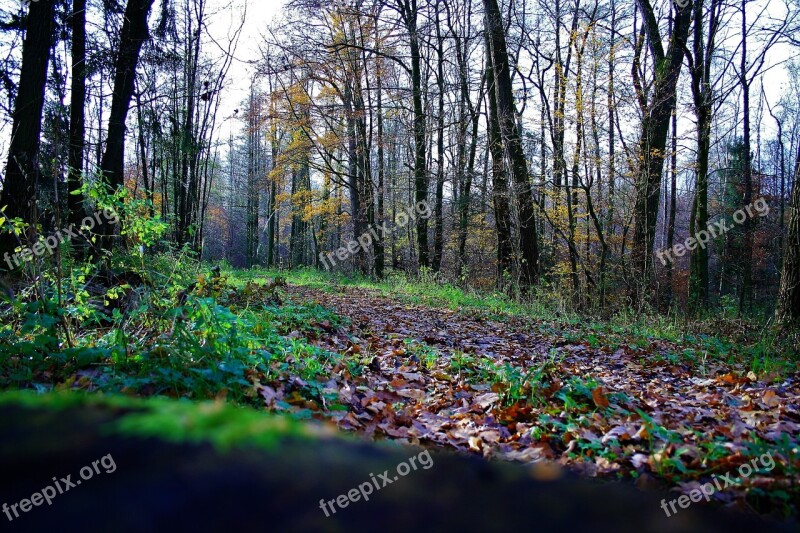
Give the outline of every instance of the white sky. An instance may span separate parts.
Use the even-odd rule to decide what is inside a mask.
[[[230,31],[238,27],[241,16],[240,6],[246,6],[246,16],[238,48],[235,54],[236,59],[231,66],[228,77],[219,116],[220,128],[216,138],[227,139],[233,129],[234,134],[241,129],[241,124],[229,119],[235,109],[240,108],[248,96],[254,70],[254,66],[248,63],[259,59],[263,37],[269,24],[283,9],[286,0],[214,0],[213,5],[218,6],[231,5],[228,9],[219,12],[209,24],[209,30],[214,38],[226,42],[226,37]]]

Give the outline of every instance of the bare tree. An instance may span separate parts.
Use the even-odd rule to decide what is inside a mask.
[[[504,27],[497,0],[484,0],[487,36],[489,43],[489,54],[494,77],[494,87],[488,88],[495,91],[498,119],[503,142],[504,152],[507,157],[519,205],[519,233],[521,253],[521,281],[524,288],[538,283],[539,269],[539,259],[538,242],[532,192],[529,178],[527,162],[523,149],[517,123],[517,114],[514,107],[510,67]]]

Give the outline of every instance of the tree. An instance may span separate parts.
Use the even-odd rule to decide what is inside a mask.
[[[486,54],[486,77],[488,101],[488,136],[489,144],[488,149],[491,154],[492,197],[497,238],[497,263],[498,285],[502,284],[503,277],[511,274],[513,265],[513,252],[511,227],[510,196],[504,158],[502,137],[498,114],[497,98],[495,90],[495,77],[489,52],[490,46],[487,39]]]
[[[744,162],[743,174],[744,184],[743,205],[750,205],[753,198],[753,166],[751,144],[751,126],[750,93],[751,79],[748,79],[747,38],[747,12],[746,8],[747,0],[741,0],[742,32],[740,76],[742,92]],[[740,260],[741,264],[742,276],[739,292],[739,308],[740,314],[752,299],[752,269],[753,245],[753,226],[752,221],[749,216],[743,224],[744,238],[743,255]]]
[[[42,0],[30,3],[25,29],[20,79],[12,117],[11,141],[2,192],[0,196],[0,208],[4,208],[4,218],[20,218],[27,224],[34,226],[37,222],[37,199],[39,176],[39,150],[48,66],[55,22],[54,17],[54,0]],[[12,252],[18,243],[14,234],[2,232],[0,236],[0,255]]]
[[[471,37],[468,30],[472,11],[472,3],[467,1],[464,12],[463,36],[455,26],[451,10],[445,2],[448,24],[453,38],[458,73],[457,77],[459,85],[458,124],[456,134],[457,149],[455,175],[454,179],[458,195],[456,204],[458,211],[458,254],[457,275],[464,275],[467,264],[466,244],[469,222],[471,194],[473,184],[480,118],[480,106],[484,98],[486,75],[481,76],[477,109],[471,98],[469,83],[469,69],[468,65]],[[470,120],[472,125],[469,149],[467,145],[467,132]]]
[[[432,261],[432,270],[436,273],[440,272],[442,262],[444,225],[443,216],[443,200],[445,176],[445,148],[444,144],[445,130],[445,98],[444,53],[444,37],[441,30],[439,5],[437,3],[435,16],[437,69],[436,74],[438,98],[437,119],[437,166],[434,217],[435,222],[434,233],[434,249]]]
[[[632,262],[639,279],[634,281],[633,296],[638,297],[642,287],[649,284],[652,276],[653,253],[667,140],[671,117],[676,107],[678,81],[684,59],[693,10],[692,1],[676,4],[670,31],[668,35],[669,47],[665,52],[662,42],[661,30],[650,0],[636,0],[643,19],[643,31],[646,36],[652,58],[652,89],[649,96],[643,92],[641,80],[638,76],[638,70],[634,67],[634,81],[642,108],[643,116],[638,150],[640,163],[636,184],[636,197],[634,209],[634,232],[632,248]]]
[[[411,69],[411,88],[413,104],[414,160],[414,178],[415,198],[416,204],[427,203],[429,182],[426,153],[426,120],[423,104],[420,43],[418,28],[418,5],[417,0],[396,0],[398,9],[403,23],[408,33],[409,39]],[[428,232],[428,220],[424,217],[417,217],[417,241],[420,267],[429,267]]]
[[[767,53],[784,35],[786,29],[793,20],[793,16],[788,16],[774,28],[755,27],[758,22],[748,25],[747,10],[748,0],[740,0],[741,26],[740,64],[737,73],[742,92],[742,121],[744,152],[743,187],[742,203],[745,207],[753,202],[755,192],[753,176],[753,165],[751,131],[750,89],[755,79],[761,74],[766,62]],[[739,290],[739,309],[740,313],[751,304],[753,291],[752,282],[752,264],[754,248],[754,220],[748,216],[743,223],[743,251],[739,260],[741,275]],[[748,46],[752,33],[759,33],[755,30],[766,30],[767,38],[753,60],[748,56]],[[766,5],[755,19],[758,21],[767,9]]]
[[[124,182],[124,157],[126,122],[131,99],[134,91],[136,71],[142,46],[149,38],[148,16],[154,0],[129,0],[127,4],[120,36],[119,48],[115,60],[113,93],[105,151],[101,163],[101,172],[107,184],[114,190],[122,189]],[[100,232],[106,237],[112,236],[114,228],[107,221],[100,225]],[[107,238],[103,238],[103,248],[109,250],[112,242]]]
[[[528,287],[538,282],[539,270],[539,256],[536,224],[533,207],[533,199],[526,158],[522,146],[513,99],[513,89],[511,80],[509,59],[503,23],[497,0],[484,0],[487,37],[489,44],[489,55],[494,78],[494,90],[496,99],[497,115],[503,142],[504,152],[508,160],[519,206],[519,234],[521,253],[521,280],[523,287]]]
[[[72,40],[71,57],[72,69],[70,109],[70,123],[68,171],[67,188],[68,221],[78,227],[85,215],[84,210],[84,199],[81,191],[85,137],[86,66],[86,0],[73,0],[71,17]]]
[[[687,55],[691,77],[691,86],[697,125],[696,188],[689,225],[689,234],[693,235],[707,227],[709,219],[708,202],[708,190],[709,158],[711,146],[711,126],[714,110],[714,88],[711,82],[711,69],[716,46],[716,35],[719,28],[721,0],[711,0],[708,16],[708,30],[704,32],[703,16],[704,0],[695,0],[694,26],[692,50]],[[691,307],[706,306],[708,299],[709,272],[708,267],[709,255],[706,246],[699,246],[690,252],[689,302]]]
[[[788,233],[784,245],[784,255],[782,269],[781,282],[776,313],[776,322],[786,325],[800,325],[800,148],[796,161],[794,183],[791,202],[789,208]]]

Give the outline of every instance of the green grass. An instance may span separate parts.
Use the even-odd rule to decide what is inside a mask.
[[[356,288],[374,291],[382,296],[393,297],[405,302],[448,308],[500,320],[513,316],[525,317],[532,320],[539,333],[568,343],[585,344],[593,348],[613,351],[622,346],[641,351],[646,357],[701,366],[715,360],[741,367],[743,371],[752,371],[759,375],[773,375],[775,379],[800,370],[800,347],[798,339],[779,335],[765,323],[752,319],[744,324],[731,317],[728,311],[721,309],[718,316],[710,315],[701,320],[689,321],[682,315],[645,314],[624,309],[607,320],[566,311],[562,303],[543,290],[523,299],[515,299],[500,293],[484,293],[434,281],[429,275],[414,280],[400,273],[390,273],[384,281],[377,281],[358,275],[344,275],[305,268],[285,271],[254,269],[243,271],[230,271],[229,275],[239,283],[278,276],[284,276],[289,283],[335,293],[345,288]],[[668,345],[664,354],[658,347],[664,343]]]
[[[42,392],[57,390],[83,390],[144,396],[160,395],[197,400],[224,397],[236,404],[263,405],[253,385],[296,375],[308,381],[308,396],[319,396],[317,377],[328,375],[331,367],[345,359],[343,355],[325,352],[305,339],[319,336],[344,322],[336,314],[318,305],[286,301],[282,305],[271,301],[258,286],[243,291],[227,278],[213,279],[207,274],[192,275],[170,262],[155,260],[153,264],[176,269],[162,277],[151,271],[155,279],[180,279],[183,285],[197,279],[196,291],[180,297],[174,284],[149,287],[143,293],[137,309],[126,315],[107,316],[102,324],[82,317],[93,310],[84,301],[73,314],[67,308],[58,308],[49,300],[18,303],[0,310],[0,389],[32,389]],[[73,320],[76,325],[71,348],[65,340],[64,320]],[[45,292],[46,297],[56,299],[52,292]]]
[[[471,309],[503,315],[527,314],[532,306],[519,303],[499,293],[482,294],[475,291],[467,290],[448,284],[439,284],[432,280],[410,280],[399,274],[390,274],[385,281],[377,281],[364,276],[335,274],[307,268],[284,271],[254,268],[249,270],[227,270],[227,274],[238,283],[243,285],[248,282],[267,278],[284,277],[290,283],[334,293],[341,291],[341,288],[356,288],[374,291],[384,296],[394,296],[410,302],[449,307],[453,309]]]

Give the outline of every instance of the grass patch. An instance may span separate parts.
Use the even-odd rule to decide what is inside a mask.
[[[539,333],[564,343],[585,344],[592,348],[613,351],[623,346],[642,352],[644,357],[692,365],[701,369],[710,362],[717,361],[776,380],[800,370],[800,338],[780,335],[766,324],[753,319],[746,321],[733,318],[723,310],[717,315],[690,322],[685,316],[646,314],[624,310],[605,320],[568,312],[544,290],[521,300],[497,292],[483,293],[436,281],[430,276],[411,279],[401,273],[390,273],[384,281],[376,281],[362,276],[331,273],[306,268],[286,271],[258,269],[231,272],[230,276],[243,282],[283,275],[290,283],[331,292],[341,291],[343,287],[376,291],[383,296],[397,298],[403,302],[442,307],[500,320],[515,316],[530,319]]]
[[[65,341],[64,325],[91,311],[97,303],[73,301],[60,308],[52,304],[56,297],[52,285],[43,291],[48,300],[24,300],[0,309],[0,389],[33,389],[39,392],[58,390],[77,390],[145,396],[159,395],[197,400],[225,398],[237,404],[264,405],[254,388],[254,384],[296,375],[309,382],[309,387],[314,388],[318,377],[323,376],[344,357],[319,349],[308,340],[342,324],[342,318],[318,305],[291,302],[275,303],[274,292],[263,291],[254,285],[242,291],[238,279],[201,272],[191,275],[165,260],[154,260],[152,264],[177,269],[168,273],[148,272],[149,279],[172,279],[190,287],[182,290],[172,283],[142,286],[135,309],[104,316],[97,320],[82,319],[70,342]],[[70,305],[77,307],[74,313],[69,310]]]

